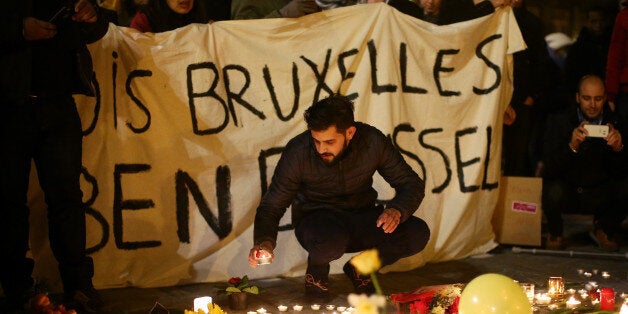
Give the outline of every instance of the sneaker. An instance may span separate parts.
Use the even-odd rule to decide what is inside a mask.
[[[356,293],[361,294],[366,294],[370,295],[375,293],[375,288],[370,277],[371,276],[366,276],[359,274],[357,270],[348,261],[343,267],[344,273],[348,276],[352,283],[354,287]]]
[[[556,236],[548,235],[545,242],[545,249],[552,250],[564,250],[566,247],[565,241],[563,237],[561,236]]]
[[[102,313],[105,303],[100,294],[95,288],[91,288],[84,290],[76,290],[65,294],[63,302],[67,309],[74,309],[80,313]]]
[[[619,250],[619,244],[615,241],[611,240],[605,232],[601,229],[595,229],[589,232],[590,237],[595,241],[600,249],[604,251],[611,252],[615,252]]]

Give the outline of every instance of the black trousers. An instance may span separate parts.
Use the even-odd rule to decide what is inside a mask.
[[[0,164],[0,250],[3,256],[0,260],[0,281],[7,297],[18,296],[33,284],[32,273],[33,261],[25,256],[29,248],[29,210],[27,206],[27,194],[31,161],[35,163],[40,184],[44,192],[47,209],[49,238],[52,251],[57,260],[65,292],[92,287],[93,262],[85,253],[86,242],[85,209],[83,204],[79,181],[82,167],[82,132],[80,119],[73,98],[69,96],[46,98],[30,98],[21,104],[0,103],[2,113],[0,126],[2,143],[2,150]]]
[[[563,224],[562,213],[569,212],[593,214],[596,227],[602,228],[610,237],[621,230],[621,224],[626,216],[626,201],[628,201],[626,191],[627,180],[610,180],[606,183],[595,187],[588,188],[584,188],[573,186],[561,180],[552,180],[544,179],[543,184],[542,203],[543,211],[547,220],[548,232],[554,236],[562,236],[563,232]]]
[[[428,225],[419,218],[412,216],[406,221],[400,224],[394,232],[388,234],[376,226],[377,219],[384,209],[380,206],[353,212],[339,210],[320,210],[304,216],[294,231],[299,242],[308,253],[308,269],[316,269],[320,272],[329,271],[329,262],[338,259],[345,253],[356,252],[373,248],[377,248],[383,266],[391,264],[404,257],[413,255],[423,250],[429,240],[430,232]],[[318,275],[326,276],[327,273]]]

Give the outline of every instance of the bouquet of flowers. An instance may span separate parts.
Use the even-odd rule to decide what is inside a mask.
[[[422,287],[408,293],[391,294],[390,300],[397,305],[398,313],[425,314],[458,314],[458,305],[464,284],[450,284],[448,285],[441,285]]]

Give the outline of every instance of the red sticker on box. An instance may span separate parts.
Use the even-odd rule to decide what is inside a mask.
[[[528,213],[533,214],[537,212],[537,207],[538,207],[536,203],[528,203],[524,202],[514,201],[512,206],[512,210],[515,211]]]

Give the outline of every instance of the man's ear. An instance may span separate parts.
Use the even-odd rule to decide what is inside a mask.
[[[354,126],[350,126],[346,131],[346,136],[347,140],[351,140],[355,134],[356,130],[356,127]]]

